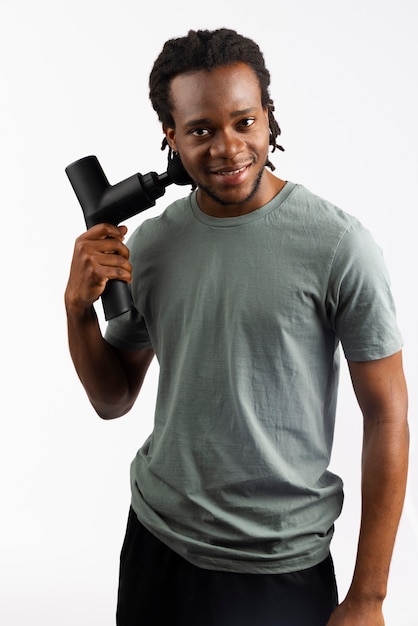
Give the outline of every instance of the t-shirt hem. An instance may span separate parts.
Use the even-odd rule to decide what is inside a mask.
[[[391,356],[395,354],[401,350],[403,346],[402,340],[401,340],[385,346],[384,348],[381,346],[377,347],[374,349],[369,348],[366,350],[362,349],[356,350],[344,350],[344,353],[347,360],[356,362],[367,361],[371,361],[385,358]]]
[[[234,559],[225,557],[221,558],[213,557],[207,555],[203,556],[189,550],[185,545],[184,549],[179,549],[178,541],[168,541],[164,534],[160,533],[141,516],[135,509],[134,503],[132,500],[131,505],[140,523],[155,537],[171,550],[177,554],[186,561],[201,569],[234,573],[261,574],[280,574],[296,572],[308,569],[317,565],[327,558],[330,552],[330,543],[332,536],[316,551],[312,553],[288,558],[274,558],[270,556],[263,559],[255,557],[251,559],[239,558]]]
[[[151,342],[135,343],[129,342],[119,338],[116,338],[110,334],[106,333],[104,339],[111,345],[116,348],[124,350],[133,351],[150,348],[152,348]]]
[[[263,574],[283,574],[301,571],[316,566],[328,557],[330,550],[329,545],[327,545],[313,555],[283,560],[278,562],[270,563],[255,561],[230,561],[208,558],[196,558],[190,559],[180,553],[180,555],[194,565],[203,569],[236,573]]]

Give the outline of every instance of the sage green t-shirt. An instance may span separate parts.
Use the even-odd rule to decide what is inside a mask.
[[[160,374],[153,432],[141,448],[131,466],[132,505],[140,521],[157,537],[193,564],[210,569],[259,573],[289,572],[313,566],[327,556],[334,522],[340,513],[343,497],[342,480],[328,471],[334,430],[339,362],[339,342],[348,360],[373,360],[393,354],[402,348],[387,275],[380,250],[358,220],[290,181],[274,199],[260,209],[240,217],[214,218],[199,211],[195,193],[169,206],[161,216],[145,221],[129,239],[133,272],[132,293],[135,309],[110,322],[105,337],[114,346],[134,350],[152,346],[159,360]]]

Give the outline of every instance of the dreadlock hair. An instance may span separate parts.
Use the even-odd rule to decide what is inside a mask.
[[[283,152],[284,148],[276,143],[277,137],[281,134],[281,130],[274,116],[275,107],[269,93],[270,74],[265,65],[264,58],[259,46],[252,40],[239,34],[233,30],[222,28],[213,31],[205,30],[190,30],[187,36],[168,40],[156,60],[150,74],[149,83],[149,93],[150,99],[160,121],[168,127],[174,128],[175,124],[171,113],[172,105],[170,98],[170,87],[172,79],[177,75],[202,70],[210,71],[221,66],[225,66],[240,62],[249,65],[257,76],[261,91],[262,106],[267,108],[270,133],[269,143],[272,147],[272,153],[277,148]],[[276,167],[268,160],[266,164],[273,171]],[[165,137],[162,143],[162,149],[166,148],[168,144]],[[171,157],[171,149],[169,148],[169,161]]]

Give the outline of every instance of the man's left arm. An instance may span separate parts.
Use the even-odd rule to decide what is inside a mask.
[[[354,390],[364,418],[364,427],[362,461],[362,513],[357,557],[352,583],[345,599],[332,614],[327,626],[384,626],[382,607],[386,594],[389,569],[396,535],[404,501],[408,462],[409,433],[407,419],[407,392],[402,363],[402,353],[398,352],[390,357],[368,362],[348,362]]]

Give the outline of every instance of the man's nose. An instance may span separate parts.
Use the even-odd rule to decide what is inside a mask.
[[[215,134],[210,149],[211,156],[217,158],[232,159],[245,148],[245,143],[238,133],[234,131],[223,131]]]

